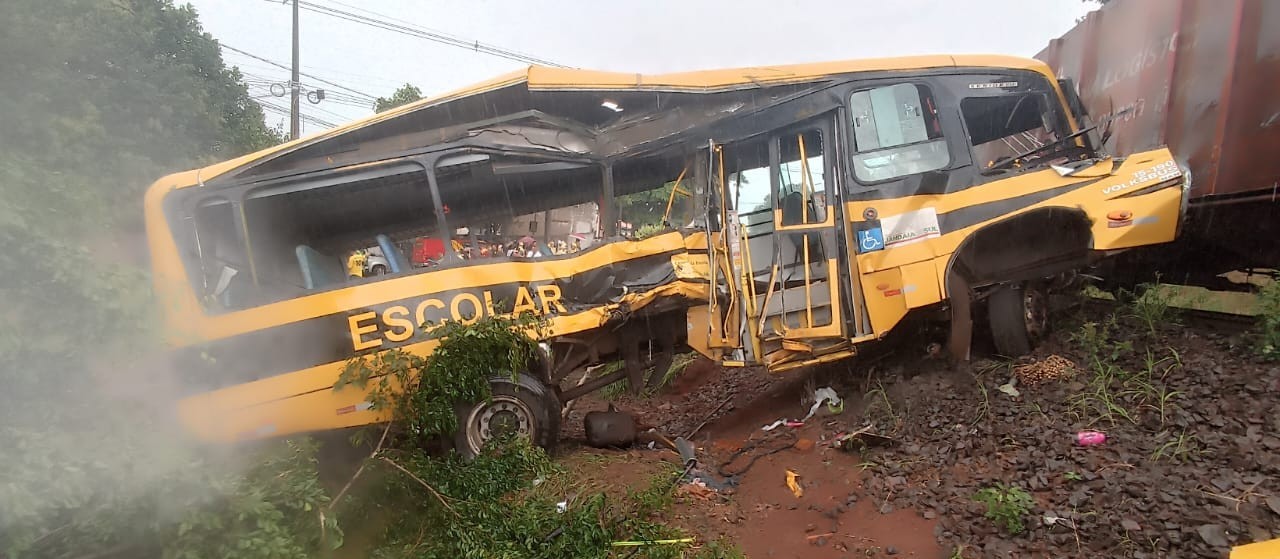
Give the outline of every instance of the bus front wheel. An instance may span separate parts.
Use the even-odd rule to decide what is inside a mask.
[[[560,427],[560,405],[554,393],[540,381],[522,372],[514,378],[505,375],[489,379],[492,395],[490,400],[458,408],[458,429],[454,444],[459,453],[469,458],[477,456],[490,441],[505,436],[515,435],[527,438],[530,442],[551,451],[558,439]]]
[[[1030,353],[1048,331],[1048,301],[1044,288],[1032,282],[1021,282],[998,286],[988,297],[988,316],[994,344],[999,353],[1007,357],[1018,357]]]

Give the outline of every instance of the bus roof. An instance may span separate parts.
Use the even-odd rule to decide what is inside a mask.
[[[450,92],[420,100],[330,129],[236,158],[197,169],[171,174],[156,181],[148,192],[149,196],[174,189],[194,186],[241,168],[266,162],[299,149],[408,114],[423,108],[444,105],[484,93],[522,84],[530,91],[563,91],[708,93],[819,81],[839,75],[863,72],[960,67],[981,67],[1036,71],[1052,79],[1054,75],[1047,65],[1038,60],[1004,55],[923,55],[917,56],[863,59],[773,66],[707,70],[653,75],[533,66]]]

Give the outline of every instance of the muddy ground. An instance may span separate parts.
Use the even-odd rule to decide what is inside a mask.
[[[1118,310],[1076,309],[1055,314],[1055,333],[1029,358],[1014,363],[980,356],[966,366],[952,368],[925,350],[937,333],[906,329],[858,359],[800,373],[773,375],[754,369],[724,369],[698,361],[664,391],[650,398],[620,397],[615,404],[672,437],[693,432],[701,461],[714,483],[736,474],[734,487],[711,493],[687,487],[666,520],[710,541],[723,537],[736,543],[748,557],[1226,557],[1230,546],[1280,535],[1280,367],[1256,360],[1242,331],[1167,315],[1145,323],[1123,306]],[[678,469],[678,457],[663,449],[596,450],[581,445],[583,414],[608,405],[597,397],[580,400],[566,421],[561,459],[594,484],[617,488],[643,485],[655,474]],[[1015,536],[996,526],[973,495],[998,483],[1022,489],[1033,502],[1019,517],[1026,529]],[[847,401],[839,414],[823,409],[800,428],[760,429],[779,418],[800,418],[807,412],[814,387],[831,386]],[[846,451],[830,445],[836,435],[866,426],[893,439],[893,444]],[[1075,443],[1074,434],[1086,428],[1106,432],[1106,444],[1084,447]],[[998,389],[1016,375],[1014,366],[1040,362],[1020,370],[1024,380],[1007,393]],[[804,495],[796,497],[786,485],[787,470],[795,472]]]

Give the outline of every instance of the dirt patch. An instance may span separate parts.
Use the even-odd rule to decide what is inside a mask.
[[[1057,331],[1028,362],[1059,355],[1075,366],[1075,376],[1045,375],[1046,383],[1015,385],[1016,397],[999,390],[1012,376],[1013,363],[980,360],[955,370],[920,349],[919,336],[885,342],[854,362],[779,376],[749,368],[723,369],[704,362],[653,399],[623,397],[617,405],[672,436],[698,429],[699,458],[714,473],[736,474],[752,456],[760,456],[731,489],[710,495],[682,494],[667,520],[708,541],[723,537],[736,543],[749,557],[1225,557],[1230,546],[1280,536],[1280,384],[1280,367],[1256,360],[1240,335],[1215,329],[1165,324],[1153,335],[1141,321],[1121,317],[1104,336],[1082,337],[1084,322],[1106,323],[1108,317],[1091,308],[1074,317],[1056,316]],[[999,483],[1027,492],[1033,503],[1021,516],[1026,531],[1012,536],[996,526],[974,494]],[[759,428],[777,419],[803,417],[815,387],[829,385],[846,398],[843,414],[822,413],[799,428],[764,432]],[[646,483],[648,472],[633,463],[657,462],[669,470],[679,461],[670,451],[640,450],[626,456],[630,464],[606,469],[604,482],[626,486]],[[897,440],[894,445],[853,454],[830,447],[832,436],[867,425]],[[581,414],[608,404],[590,398],[580,403],[565,425],[565,437],[581,438]],[[1109,439],[1102,446],[1079,446],[1073,436],[1084,428],[1104,431]],[[797,498],[786,485],[787,470],[795,472],[805,494]],[[578,448],[569,454],[588,455],[610,452]],[[1107,370],[1115,378],[1100,385],[1096,378]]]
[[[651,398],[621,397],[613,404],[636,415],[642,423],[657,427],[665,433],[683,435],[702,425],[696,438],[700,463],[718,481],[732,480],[734,487],[713,493],[681,491],[667,521],[698,535],[700,541],[728,540],[735,543],[749,557],[891,557],[943,557],[934,536],[936,523],[911,510],[900,510],[862,496],[863,466],[858,456],[829,447],[830,437],[846,427],[841,417],[824,410],[801,427],[762,431],[761,427],[782,417],[797,419],[807,414],[806,392],[813,389],[815,370],[805,374],[773,375],[756,368],[721,368],[707,362],[697,362],[666,391]],[[584,470],[584,483],[639,488],[650,482],[655,471],[669,471],[679,460],[674,453],[660,449],[618,451],[591,449],[581,445],[581,418],[589,411],[605,409],[609,403],[593,396],[578,402],[565,425],[564,436],[571,439],[561,451],[566,465],[575,471]],[[786,483],[787,471],[795,472],[804,495],[796,497]]]
[[[1225,557],[1229,546],[1280,536],[1280,512],[1267,505],[1280,491],[1279,418],[1268,410],[1280,409],[1280,369],[1257,361],[1237,336],[1167,325],[1153,336],[1143,326],[1122,318],[1105,341],[1095,343],[1080,337],[1083,322],[1105,323],[1109,316],[1096,314],[1066,320],[1058,334],[1035,353],[1037,359],[1063,355],[1079,366],[1074,378],[1037,387],[1019,386],[1017,398],[997,390],[1011,377],[1010,367],[979,363],[967,371],[928,370],[911,377],[903,365],[890,372],[896,389],[888,392],[898,412],[892,419],[878,413],[881,423],[893,423],[901,444],[876,455],[866,487],[870,496],[937,515],[939,540],[968,557],[1039,556],[1068,557],[1151,557],[1182,556]],[[1030,492],[1035,502],[1025,516],[1027,531],[1014,537],[999,531],[973,497],[977,490],[1006,483]],[[1072,437],[1083,428],[1105,431],[1107,443],[1083,448]],[[1114,375],[1106,394],[1098,394],[1100,373]],[[892,491],[894,479],[904,479],[914,491]]]

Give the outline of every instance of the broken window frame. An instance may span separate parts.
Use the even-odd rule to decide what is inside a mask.
[[[1097,154],[1085,139],[1067,140],[1060,147],[1037,154],[1019,166],[1007,167],[995,172],[988,172],[988,161],[980,160],[977,145],[972,141],[971,126],[968,118],[963,109],[965,100],[977,98],[1005,97],[1015,95],[1026,97],[1030,95],[1037,96],[1045,109],[1042,115],[1043,124],[1048,127],[1054,139],[1047,140],[1046,145],[1072,134],[1072,129],[1066,112],[1068,99],[1060,97],[1052,82],[1038,74],[1030,72],[1015,72],[1006,74],[978,73],[963,75],[961,80],[955,82],[952,86],[958,120],[964,135],[964,142],[979,176],[978,182],[985,182],[1018,173],[1045,167],[1050,161],[1063,157]],[[1005,88],[972,88],[960,89],[960,82],[974,82],[974,80],[984,80],[991,83],[1014,82],[1016,86]]]
[[[540,160],[546,163],[562,163],[578,165],[582,168],[594,167],[599,170],[599,186],[596,191],[599,197],[579,204],[595,201],[600,225],[597,236],[605,236],[604,218],[606,213],[601,206],[600,201],[610,189],[612,168],[590,157],[566,157],[521,150],[499,149],[476,147],[461,147],[434,154],[423,159],[422,163],[427,170],[429,186],[438,221],[441,225],[440,232],[451,233],[462,227],[468,227],[469,243],[476,243],[475,233],[469,223],[459,222],[455,224],[450,223],[449,213],[443,209],[447,207],[441,187],[440,162],[455,157],[484,155],[492,161],[496,158],[509,157]],[[454,249],[451,242],[444,242],[445,253],[444,266],[467,265],[491,261],[500,257],[492,256],[487,260],[472,261],[461,258]],[[509,196],[508,186],[503,185],[504,192]],[[519,213],[511,217],[519,217],[527,214]],[[544,251],[544,258],[552,255]],[[515,207],[510,207],[511,211],[515,211]]]

